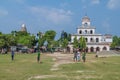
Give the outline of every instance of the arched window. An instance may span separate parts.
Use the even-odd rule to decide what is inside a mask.
[[[85,38],[86,42],[88,42],[88,40],[89,39]]]
[[[93,38],[90,38],[90,42],[93,42]]]
[[[84,26],[87,27],[88,25],[88,23],[84,23]]]
[[[85,34],[87,34],[87,30],[85,30]]]
[[[80,29],[79,34],[82,34],[82,31]]]
[[[99,38],[96,38],[96,42],[99,42]]]
[[[90,34],[93,34],[93,32],[94,31],[90,30]]]

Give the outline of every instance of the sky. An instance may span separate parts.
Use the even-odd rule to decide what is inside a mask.
[[[91,25],[96,27],[96,33],[105,34],[110,34],[120,36],[120,0],[0,0],[0,32],[5,33],[12,33],[10,32],[14,30],[18,31],[21,29],[21,25],[24,24],[26,24],[27,31],[33,34],[37,34],[38,31],[44,32],[48,30],[55,30],[57,33],[57,35],[58,37],[63,30],[66,32],[73,34],[73,33],[77,33],[77,27],[81,25],[81,19],[86,15],[90,18],[91,22]]]

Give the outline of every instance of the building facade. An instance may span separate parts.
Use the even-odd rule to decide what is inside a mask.
[[[82,19],[82,25],[77,28],[77,33],[76,34],[72,34],[71,37],[71,43],[75,42],[74,41],[75,35],[77,38],[77,40],[79,40],[81,36],[85,38],[86,42],[87,48],[86,47],[87,52],[91,52],[102,51],[104,50],[109,51],[110,49],[110,45],[112,42],[112,35],[108,34],[103,35],[101,34],[97,34],[96,32],[96,28],[93,26],[91,26],[91,22],[89,17],[88,16],[84,16]],[[73,50],[72,44],[71,47]]]

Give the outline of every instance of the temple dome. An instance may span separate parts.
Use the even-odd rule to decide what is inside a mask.
[[[26,25],[24,24],[22,24],[22,27],[26,27]]]
[[[22,24],[20,32],[21,31],[27,32],[26,25],[24,24]]]
[[[82,19],[82,23],[83,27],[90,27],[90,18],[88,16],[84,16]]]

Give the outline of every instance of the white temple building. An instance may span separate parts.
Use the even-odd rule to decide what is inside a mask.
[[[108,34],[103,35],[101,34],[97,34],[96,32],[96,28],[93,26],[91,26],[91,22],[89,17],[88,16],[84,16],[82,19],[82,25],[77,28],[77,33],[76,34],[72,34],[71,37],[71,43],[73,43],[75,36],[76,36],[78,40],[79,40],[81,36],[85,38],[86,39],[87,49],[86,48],[87,52],[91,52],[102,51],[104,50],[109,51],[110,49],[110,45],[112,42],[112,35]],[[72,45],[71,48],[73,49]]]
[[[20,31],[27,32],[27,29],[25,24],[22,24],[21,29]]]

